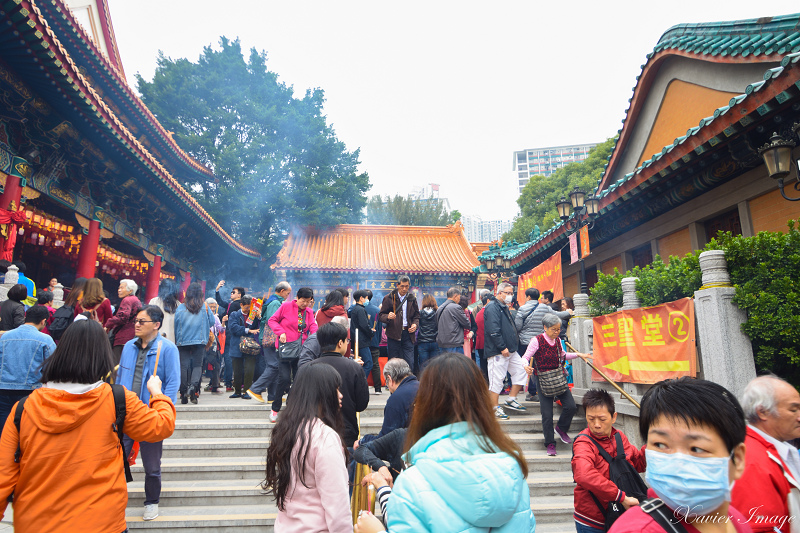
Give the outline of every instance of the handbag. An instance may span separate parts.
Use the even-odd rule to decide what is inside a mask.
[[[244,355],[254,356],[259,354],[261,350],[261,346],[256,339],[250,336],[243,336],[240,341],[239,346],[240,351]]]
[[[300,353],[302,345],[302,341],[299,337],[297,340],[285,343],[280,344],[278,350],[278,355],[281,360],[294,360],[299,358]]]
[[[560,395],[567,391],[568,387],[563,360],[557,368],[543,372],[539,371],[534,353],[531,357],[535,368],[539,384],[537,391],[547,397],[555,397]]]
[[[277,337],[270,327],[266,324],[263,331],[262,340],[262,346],[267,347],[271,347],[274,349],[275,344],[277,340]]]

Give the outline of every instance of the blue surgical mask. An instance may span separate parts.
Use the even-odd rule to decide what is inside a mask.
[[[690,516],[706,515],[714,511],[725,502],[731,500],[731,484],[729,480],[729,457],[700,458],[680,453],[669,454],[652,450],[645,449],[647,463],[646,481],[664,503],[681,516]]]

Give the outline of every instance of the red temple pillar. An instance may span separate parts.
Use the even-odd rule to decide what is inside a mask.
[[[200,283],[201,285],[202,291],[205,296],[206,292],[206,280],[202,280]]]
[[[93,278],[95,274],[100,235],[100,222],[96,220],[91,220],[88,231],[81,241],[78,258],[78,265],[76,277]]]
[[[11,171],[7,174],[3,192],[0,196],[0,209],[15,212],[20,208],[22,192],[25,185],[25,179],[30,177],[31,171],[30,166],[24,159],[15,156],[12,159]],[[16,226],[9,223],[8,230],[8,240],[0,236],[0,259],[11,261],[13,260],[13,248],[16,241]]]
[[[185,298],[185,294],[188,287],[191,283],[191,272],[187,271],[180,285],[181,295],[181,302]]]
[[[162,257],[156,254],[154,257],[153,263],[148,269],[146,283],[146,287],[145,302],[149,302],[152,299],[158,296],[158,292],[160,280]]]

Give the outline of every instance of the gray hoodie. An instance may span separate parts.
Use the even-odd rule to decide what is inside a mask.
[[[469,329],[471,324],[465,313],[465,310],[458,304],[448,299],[438,309],[436,313],[436,317],[438,328],[436,339],[438,345],[443,348],[456,348],[464,345],[464,330]]]

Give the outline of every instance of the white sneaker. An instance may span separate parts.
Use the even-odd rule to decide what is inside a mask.
[[[275,423],[277,419],[278,415],[278,412],[274,411],[271,411],[269,418],[270,422]]]
[[[158,504],[146,504],[144,509],[143,520],[145,521],[149,521],[153,520],[159,516]]]

